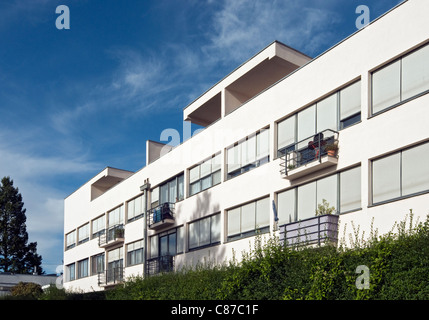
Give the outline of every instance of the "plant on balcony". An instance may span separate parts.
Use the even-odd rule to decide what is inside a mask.
[[[114,232],[115,239],[118,238],[123,238],[124,236],[124,228],[122,227],[118,228],[116,228]]]
[[[336,141],[332,143],[325,146],[325,149],[329,156],[335,156],[338,149],[338,141]]]
[[[326,199],[322,199],[322,204],[318,204],[317,207],[316,212],[316,216],[329,215],[335,214],[336,210],[334,206],[330,207],[329,201],[328,203]]]
[[[294,169],[297,167],[295,165],[291,164],[290,164],[286,167],[290,170]]]

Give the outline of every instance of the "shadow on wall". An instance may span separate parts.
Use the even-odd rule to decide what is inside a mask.
[[[176,258],[176,265],[177,269],[184,267],[194,267],[198,266],[209,267],[216,265],[220,265],[229,261],[226,260],[226,248],[220,244],[223,242],[221,229],[224,224],[221,216],[217,224],[215,224],[214,219],[207,218],[219,213],[221,215],[219,203],[214,203],[212,197],[211,190],[206,190],[192,196],[196,197],[195,202],[195,208],[192,213],[188,222],[188,229],[186,242],[187,244],[185,255],[178,255]],[[203,242],[199,246],[191,249],[189,248],[190,238],[191,236],[198,239]],[[189,232],[191,223],[196,223],[193,228],[195,233],[193,236]]]

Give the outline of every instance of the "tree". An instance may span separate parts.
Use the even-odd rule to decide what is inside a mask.
[[[5,177],[1,180],[0,189],[0,271],[7,272],[11,272],[20,274],[33,273],[35,266],[38,274],[44,273],[41,267],[42,257],[37,254],[37,242],[28,243],[28,234],[26,230],[26,210],[18,189],[13,186],[13,181],[9,177]]]

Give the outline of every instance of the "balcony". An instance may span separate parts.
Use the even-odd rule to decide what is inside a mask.
[[[99,272],[98,275],[98,285],[101,287],[105,287],[112,286],[123,283],[124,279],[124,268],[122,267],[117,267],[113,268],[110,268],[107,270],[103,272]]]
[[[338,225],[339,215],[334,215],[327,214],[318,216],[283,225],[279,227],[280,233],[280,240],[284,242],[288,246],[314,245],[315,244],[319,245],[327,243],[332,243],[336,244],[338,240]]]
[[[174,208],[174,203],[166,202],[156,207],[151,209],[147,217],[148,221],[148,225],[149,229],[155,230],[174,224],[175,220],[174,215],[175,215]]]
[[[338,132],[329,129],[324,131],[320,132],[315,135],[302,140],[288,147],[284,150],[284,154],[281,158],[281,168],[280,172],[283,178],[290,180],[296,179],[311,173],[328,167],[337,165],[338,161],[338,157],[337,153],[338,147]]]
[[[174,271],[174,256],[172,255],[165,255],[160,257],[149,259],[147,262],[147,274],[150,275],[155,275],[161,273],[170,272]]]
[[[124,232],[125,232],[123,224],[119,224],[114,226],[107,229],[107,232],[104,233],[99,236],[99,247],[102,248],[106,248],[121,244],[123,244],[124,240]]]

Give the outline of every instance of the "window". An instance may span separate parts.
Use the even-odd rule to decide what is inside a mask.
[[[308,141],[303,141],[313,136],[317,133],[329,129],[336,131],[338,129],[343,129],[361,120],[361,81],[358,81],[338,91],[295,114],[279,122],[277,129],[277,144],[278,156],[285,155],[287,152],[295,150],[295,144],[302,141],[304,142],[298,148],[305,147]]]
[[[372,164],[372,202],[376,204],[386,201],[416,194],[423,192],[429,191],[429,167],[426,162],[429,156],[429,143],[425,143],[393,154],[373,161]]]
[[[134,242],[127,245],[127,266],[130,266],[143,263],[143,249],[144,251],[143,244],[143,240],[139,240],[139,241]]]
[[[66,235],[66,250],[70,249],[74,247],[75,247],[76,243],[76,230],[74,230]]]
[[[167,202],[174,203],[184,199],[184,177],[183,173],[171,179],[156,188],[152,192],[152,198],[151,202],[152,204],[152,208],[158,206],[156,205],[162,204]],[[158,199],[159,204],[155,205],[156,199]]]
[[[169,255],[173,256],[184,252],[184,227],[182,226],[161,233],[154,236],[150,237],[150,259]]]
[[[88,258],[80,261],[78,261],[78,279],[83,278],[88,276],[88,260],[89,260]]]
[[[102,253],[91,257],[91,275],[96,275],[104,272],[105,259],[105,255],[106,254]]]
[[[143,217],[144,212],[144,195],[142,195],[132,200],[127,203],[127,216],[128,222],[130,222],[138,219],[142,217]]]
[[[429,44],[412,52],[372,73],[372,113],[375,114],[406,100],[414,97],[429,90],[429,66],[427,62],[429,59]]]
[[[123,224],[124,218],[123,205],[121,205],[121,206],[113,210],[108,213],[108,226],[111,227]]]
[[[123,267],[123,249],[124,248],[120,247],[119,248],[111,250],[107,252],[107,282],[112,282],[110,281],[118,280],[118,276],[120,278],[123,273],[122,271]]]
[[[263,129],[255,134],[247,137],[233,146],[227,149],[227,178],[229,179],[255,168],[269,161],[269,128],[267,129]]]
[[[199,192],[209,188],[221,182],[221,160],[220,162],[221,154],[216,155],[206,160],[202,163],[194,167],[189,170],[190,182],[189,188],[191,196]]]
[[[315,216],[318,204],[322,204],[324,199],[328,202],[330,207],[334,207],[337,213],[343,213],[360,209],[361,207],[361,168],[359,166],[306,184],[278,193],[277,197],[277,201],[279,224],[286,224],[313,217]]]
[[[78,229],[78,244],[81,244],[88,241],[89,239],[89,223],[86,224]]]
[[[92,238],[96,238],[105,233],[105,217],[104,215],[97,218],[92,221]]]
[[[189,250],[195,249],[201,247],[212,245],[220,243],[220,213],[196,221],[189,224],[188,234],[188,238]]]
[[[250,236],[255,235],[258,231],[262,233],[269,231],[269,223],[270,219],[269,214],[270,212],[269,199],[268,197],[263,199],[251,202],[236,208],[227,211],[227,226],[228,230],[227,232],[228,240],[233,240]]]
[[[73,263],[66,266],[66,281],[72,281],[76,279],[75,267],[75,263]]]

